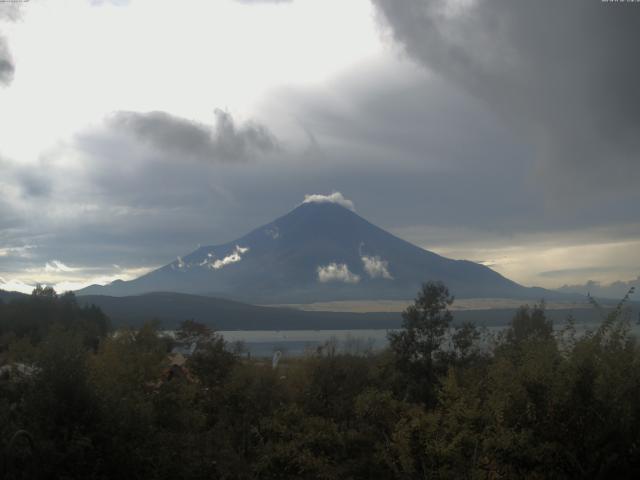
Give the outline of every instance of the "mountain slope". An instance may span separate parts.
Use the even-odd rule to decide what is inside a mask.
[[[304,203],[288,214],[234,241],[222,245],[202,247],[188,255],[132,281],[117,281],[105,286],[92,286],[79,291],[79,295],[94,294],[120,296],[165,291],[218,296],[249,301],[255,303],[305,303],[315,301],[354,299],[412,299],[421,283],[428,280],[442,280],[457,297],[496,297],[539,298],[550,292],[544,290],[525,288],[486,267],[469,261],[448,259],[413,245],[373,225],[350,210],[334,203]]]
[[[0,289],[0,301],[3,302],[8,303],[14,300],[18,300],[27,297],[27,295],[23,293],[12,291],[7,291]]]

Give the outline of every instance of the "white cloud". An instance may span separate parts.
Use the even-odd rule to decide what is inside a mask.
[[[62,262],[58,260],[53,260],[46,263],[45,266],[44,271],[48,273],[70,272],[74,271],[74,269],[66,265]]]
[[[49,268],[29,269],[24,270],[21,274],[28,273],[24,278],[10,277],[11,273],[4,273],[0,277],[0,289],[10,291],[17,291],[30,294],[37,284],[53,287],[59,293],[76,290],[95,284],[104,285],[116,280],[131,280],[147,273],[155,267],[148,267],[123,268],[114,266],[115,272],[113,269],[105,270],[100,267],[84,267],[72,268],[58,262],[64,268],[61,269],[52,262],[48,262]]]
[[[20,280],[14,279],[6,279],[0,276],[0,290],[21,292],[24,293],[31,293],[35,287],[35,285],[30,285]]]
[[[222,259],[218,259],[212,262],[208,263],[209,267],[216,270],[220,269],[230,264],[238,262],[242,260],[242,255],[249,251],[249,247],[241,247],[237,245],[231,254],[227,256]]]
[[[8,257],[29,258],[30,256],[29,250],[36,248],[34,245],[26,245],[19,247],[12,247],[0,248],[0,257]]]
[[[301,203],[334,203],[340,205],[353,211],[356,211],[353,203],[351,200],[347,199],[339,192],[334,192],[329,195],[313,194],[305,195],[305,200]]]
[[[363,255],[361,257],[366,273],[372,278],[382,278],[391,280],[393,277],[390,273],[388,269],[388,262],[382,259],[378,256],[367,256]]]
[[[354,284],[360,282],[360,276],[351,272],[346,264],[338,264],[334,262],[324,266],[320,266],[317,268],[318,280],[322,283],[336,281]]]

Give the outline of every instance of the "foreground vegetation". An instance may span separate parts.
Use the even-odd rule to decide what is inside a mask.
[[[638,478],[640,468],[640,349],[630,331],[630,319],[622,303],[605,315],[598,329],[578,336],[571,319],[555,333],[541,306],[521,307],[504,333],[490,339],[470,324],[452,327],[451,298],[443,284],[427,283],[403,316],[403,329],[389,335],[390,347],[382,352],[360,351],[340,352],[330,343],[299,359],[284,359],[275,369],[270,362],[250,360],[232,351],[217,334],[194,322],[184,322],[176,338],[184,344],[196,343],[198,348],[183,366],[167,357],[175,341],[162,336],[152,322],[139,329],[109,334],[108,319],[96,308],[79,307],[72,295],[57,296],[52,289],[37,288],[29,299],[0,306],[0,478],[151,478],[290,479],[537,478]]]

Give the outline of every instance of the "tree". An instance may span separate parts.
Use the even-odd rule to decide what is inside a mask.
[[[176,340],[182,343],[189,344],[195,344],[206,343],[214,340],[215,333],[212,329],[205,325],[192,319],[181,321],[179,328],[176,331]]]
[[[40,465],[41,478],[88,478],[94,468],[95,460],[95,452],[91,439],[95,427],[99,421],[99,411],[96,395],[89,382],[88,355],[81,336],[74,332],[65,331],[61,328],[53,328],[40,345],[32,387],[25,396],[24,406],[27,430],[34,435],[38,458]]]
[[[100,341],[105,338],[110,328],[109,320],[99,307],[95,306],[79,305],[75,296],[71,291],[58,296],[53,288],[38,286],[33,291],[32,295],[14,300],[0,310],[0,335],[11,332],[18,338],[28,338],[31,343],[35,345],[41,342],[48,334],[49,330],[55,326],[80,335],[85,345],[96,350]]]
[[[527,340],[535,339],[540,340],[551,340],[553,331],[553,325],[551,320],[546,318],[545,307],[545,303],[541,302],[539,305],[534,305],[533,309],[526,305],[520,307],[512,320],[509,328],[506,333],[507,341],[511,344],[517,345]]]
[[[390,332],[388,336],[391,349],[394,355],[396,369],[405,375],[406,388],[406,394],[417,400],[423,401],[428,404],[435,401],[435,387],[438,381],[438,372],[435,355],[440,348],[452,321],[452,315],[448,308],[454,302],[454,297],[450,295],[448,288],[441,282],[426,282],[422,287],[413,305],[409,306],[402,314],[403,319],[402,330],[395,332]]]
[[[209,387],[220,386],[226,381],[237,362],[237,358],[235,354],[227,350],[223,337],[217,334],[212,334],[208,341],[199,343],[198,348],[188,360],[188,366],[204,385]]]
[[[462,364],[471,361],[479,355],[476,348],[476,343],[480,338],[481,334],[476,325],[470,322],[464,322],[463,324],[457,327],[451,338],[454,350],[454,355],[457,362]]]
[[[53,287],[48,286],[44,286],[38,284],[31,294],[33,298],[50,299],[54,299],[59,298]]]
[[[193,319],[182,321],[176,333],[176,340],[193,348],[193,355],[189,358],[188,366],[206,387],[220,386],[227,379],[237,360],[236,354],[227,348],[227,344],[223,337],[211,328]]]

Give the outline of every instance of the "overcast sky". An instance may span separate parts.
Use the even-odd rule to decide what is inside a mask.
[[[640,43],[640,3],[611,3],[598,0],[554,1],[295,0],[291,1],[131,0],[33,0],[18,4],[0,3],[0,288],[28,291],[37,282],[52,284],[60,290],[135,277],[204,245],[228,242],[296,207],[307,194],[341,192],[366,219],[413,243],[446,256],[480,261],[519,283],[554,288],[567,284],[627,282],[640,276],[640,70],[637,48]]]

